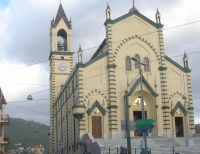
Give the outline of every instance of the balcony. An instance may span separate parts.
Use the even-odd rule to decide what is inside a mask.
[[[4,115],[1,116],[0,120],[0,124],[5,125],[10,125],[10,120],[9,116],[4,114]]]
[[[10,138],[7,136],[3,136],[5,137],[0,137],[0,144],[5,145],[9,145],[10,143]]]

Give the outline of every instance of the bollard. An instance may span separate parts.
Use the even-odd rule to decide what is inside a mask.
[[[174,154],[174,146],[173,148],[173,154]]]
[[[109,154],[110,154],[110,146],[109,148]]]
[[[151,154],[151,147],[150,149],[150,154]]]
[[[135,149],[135,154],[136,154],[136,147]]]
[[[117,154],[118,154],[118,146],[117,148]]]

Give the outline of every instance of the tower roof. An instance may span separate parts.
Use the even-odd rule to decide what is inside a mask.
[[[160,14],[158,8],[157,9],[156,15],[159,14]]]
[[[133,1],[133,6],[129,11],[129,12],[138,11],[135,6],[134,4],[134,0]]]
[[[81,44],[79,44],[79,51],[77,52],[82,52]]]
[[[62,18],[69,29],[72,29],[71,25],[67,18],[63,8],[61,3],[60,5],[55,19],[55,23],[54,21],[53,26],[55,28],[61,19]]]
[[[107,1],[107,11],[108,9],[111,10]]]
[[[188,59],[186,52],[184,52],[184,56],[183,59]]]

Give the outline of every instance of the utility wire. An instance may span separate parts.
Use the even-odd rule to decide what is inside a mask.
[[[188,25],[200,22],[200,20],[196,20],[198,21],[195,21],[183,24],[171,27],[164,29],[162,30],[164,31],[176,28]],[[159,30],[157,31],[152,32],[139,35],[140,36],[144,36],[150,34],[156,33],[160,31]],[[95,46],[97,47],[93,47],[82,50],[83,51],[85,51],[100,47],[101,46]],[[111,43],[116,43],[124,40],[119,40]]]
[[[48,86],[50,85],[46,85],[31,83],[23,83],[9,82],[0,81],[0,82],[7,83],[20,84],[33,85],[44,86]],[[103,75],[108,73],[109,72],[104,72],[106,73],[102,73],[94,76],[92,76],[84,79],[88,79],[98,76]],[[190,55],[200,53],[200,51],[196,51],[196,52],[187,53],[187,55]],[[182,54],[178,55],[176,55],[168,58],[174,58],[179,57],[184,55]],[[158,59],[154,60],[148,61],[150,62],[154,62],[159,60],[156,60]],[[122,67],[118,69],[115,70],[118,70],[126,68],[127,67]],[[130,66],[132,66],[136,65],[134,64],[132,65]],[[60,87],[59,85],[58,87]]]
[[[29,111],[43,115],[48,116],[50,115],[46,115],[46,114],[35,111],[21,107],[11,104],[9,104],[7,105],[15,106],[15,107],[23,109]]]
[[[172,29],[188,25],[200,22],[200,20],[196,20],[198,21],[195,21],[179,25],[171,27],[164,29],[163,30],[163,31]],[[19,69],[23,68],[37,64],[42,63],[50,60],[45,60],[31,64],[21,67],[11,70],[3,72],[0,73],[0,74],[5,73]],[[85,51],[93,49],[100,47],[101,46],[97,46],[89,48],[83,50],[81,51]],[[150,34],[156,33],[159,31],[155,31],[153,32],[152,32],[144,34],[138,35],[141,36],[142,36]],[[116,43],[124,40],[119,40],[111,43]],[[78,52],[73,52],[76,53]]]
[[[12,71],[13,71],[27,67],[38,64],[48,61],[50,60],[45,60],[38,62],[34,63],[21,67],[14,69],[3,72],[0,72],[0,74],[6,73]]]
[[[109,72],[104,72],[106,73],[103,73],[93,76],[86,78],[82,79],[85,80],[89,79],[102,75],[106,74]],[[30,94],[31,95],[37,94],[40,93],[51,90],[49,89],[48,89],[34,93]],[[187,55],[200,53],[200,51],[198,51],[196,52],[188,53]],[[182,54],[180,55],[178,55],[170,57],[168,58],[173,58],[183,56]],[[123,67],[116,69],[116,71],[122,69],[126,68],[127,67]],[[159,61],[157,59],[155,60],[150,61],[148,62],[152,62]],[[14,97],[15,98],[23,97],[26,96],[25,97],[28,95],[24,95],[24,96]],[[56,86],[58,87],[54,87],[56,88],[60,88],[60,86]],[[132,66],[136,65],[134,64],[132,65],[130,66]]]

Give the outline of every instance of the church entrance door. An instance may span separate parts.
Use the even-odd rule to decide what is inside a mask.
[[[176,137],[184,137],[183,123],[183,117],[175,117],[175,123],[176,133]]]
[[[133,111],[133,118],[135,122],[140,119],[142,119],[142,111]],[[138,134],[136,130],[134,132],[134,136],[143,136],[143,134]],[[145,110],[145,119],[147,114],[147,113]]]
[[[92,134],[94,138],[102,138],[102,134],[101,123],[101,118],[102,117],[98,116],[99,117],[95,116],[93,117],[92,118]]]

